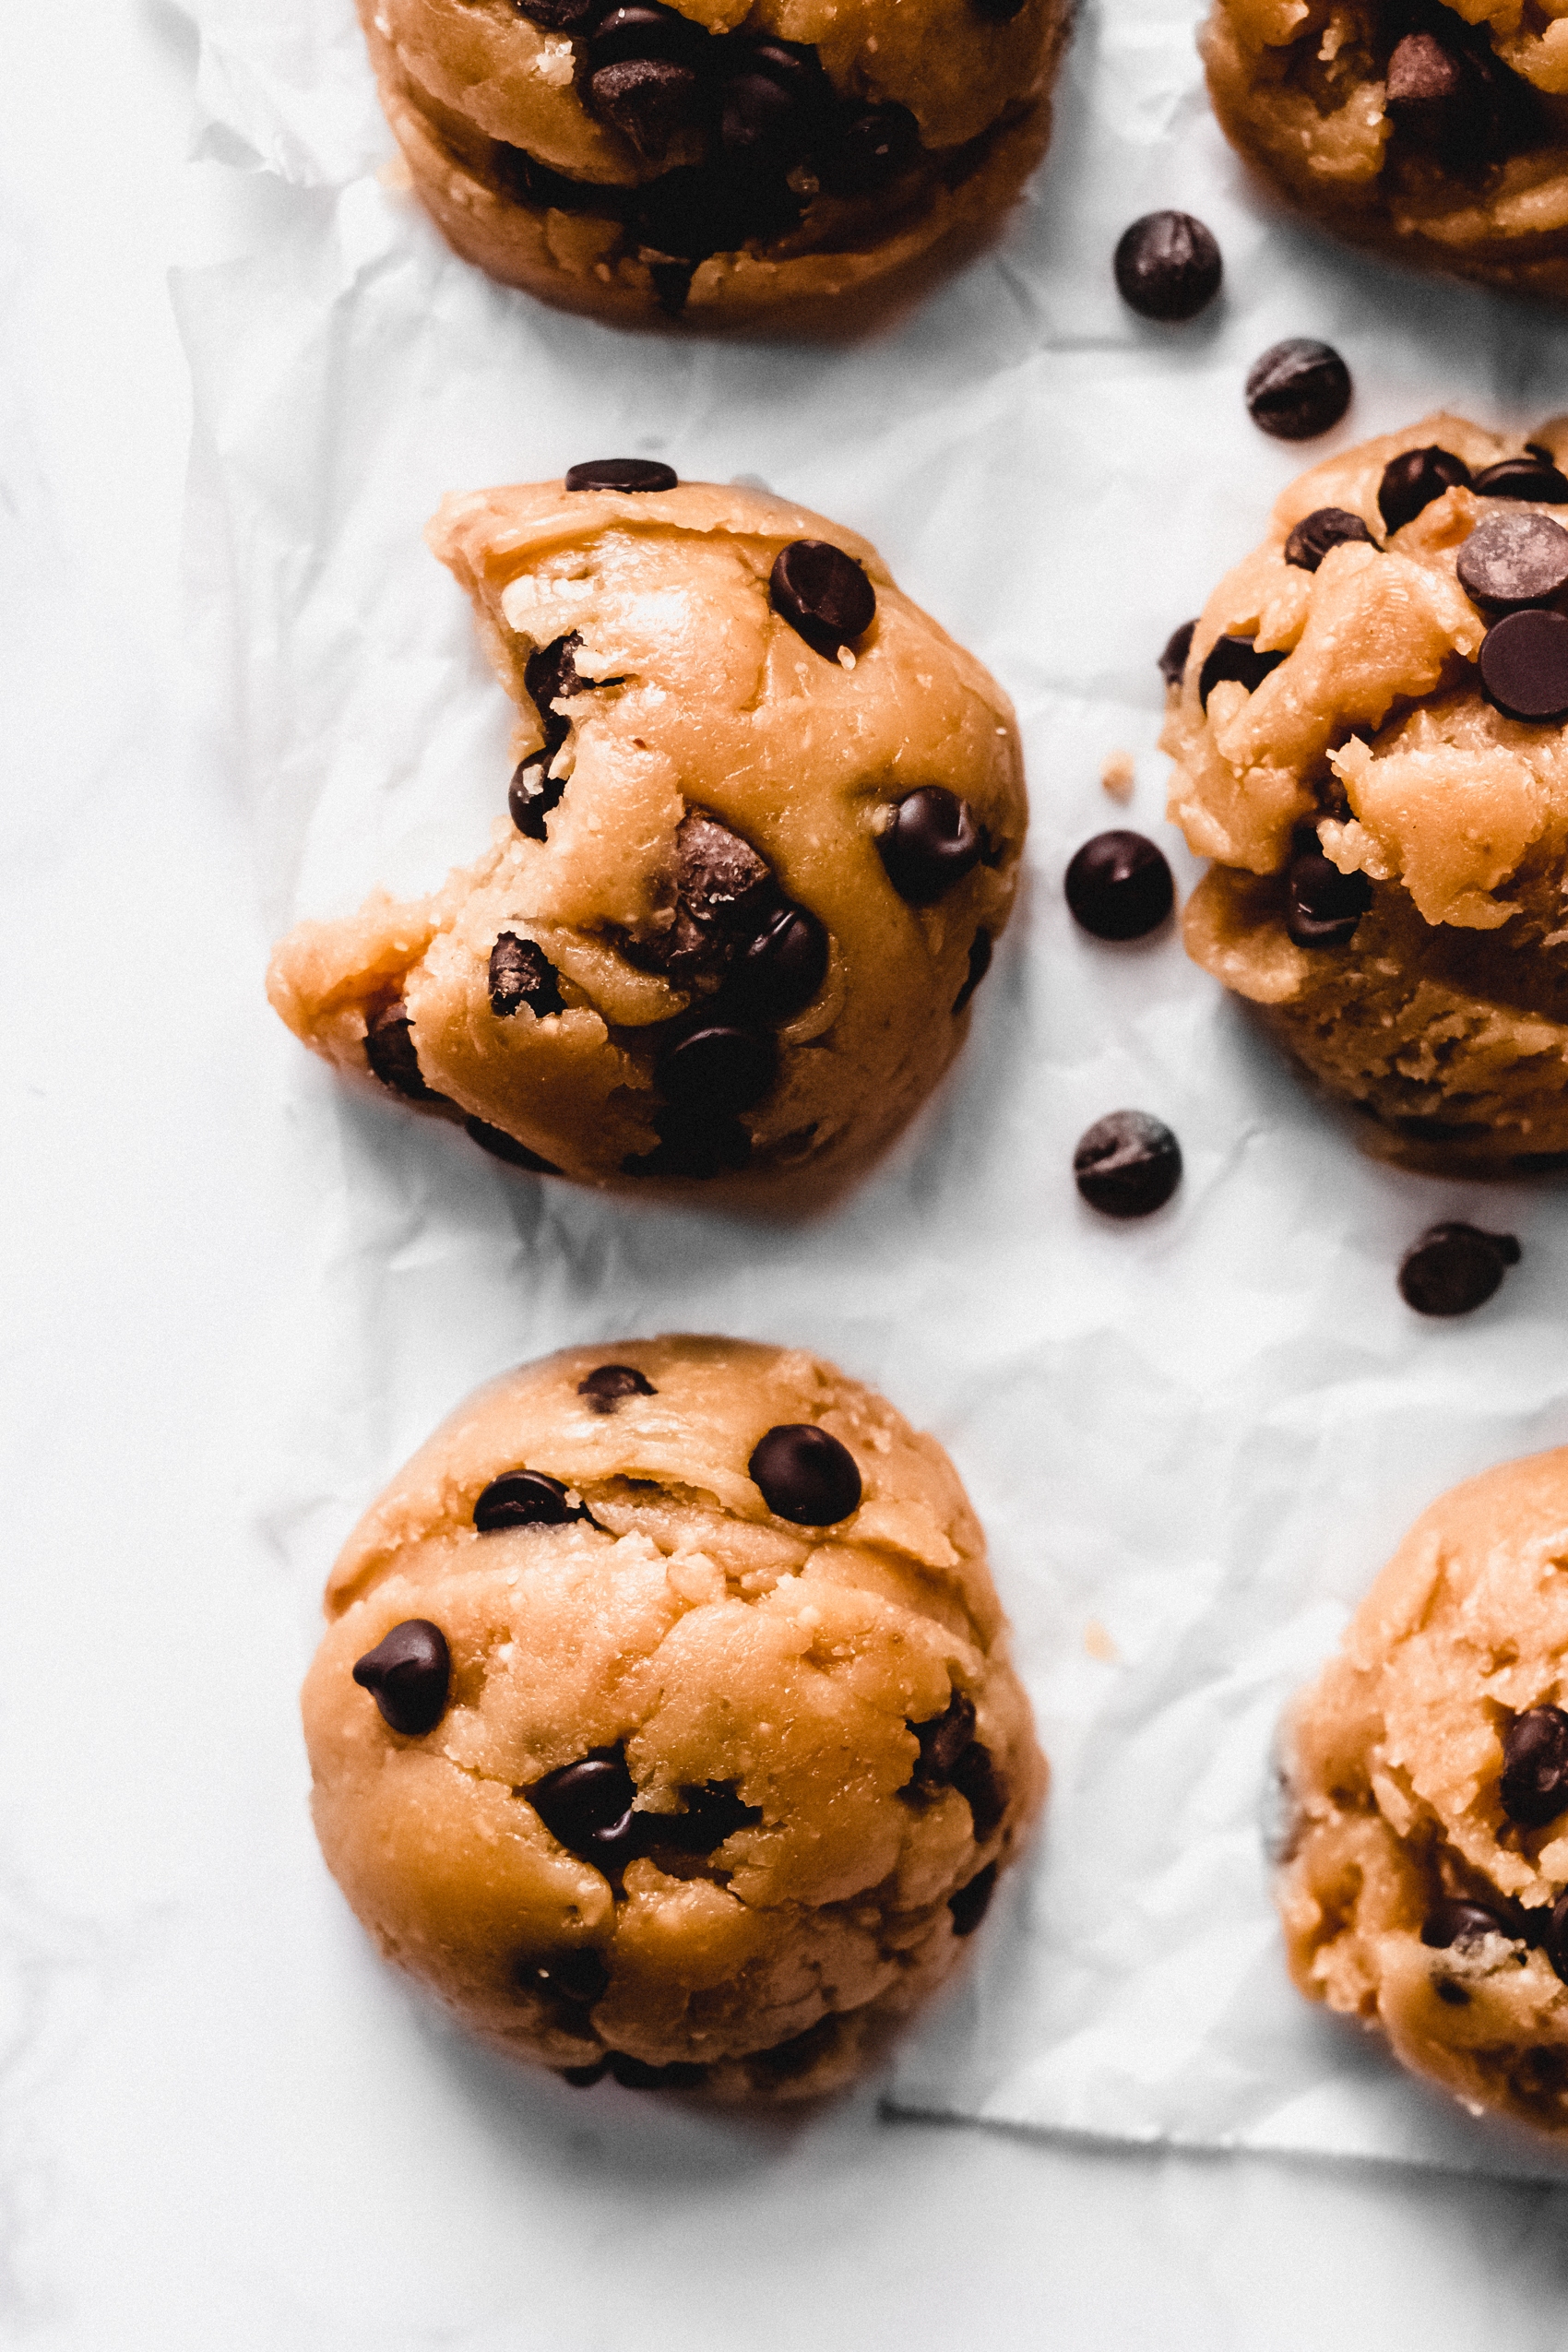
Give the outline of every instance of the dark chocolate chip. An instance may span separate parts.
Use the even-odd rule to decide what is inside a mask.
[[[1180,687],[1182,682],[1197,622],[1195,618],[1182,624],[1172,632],[1158,659],[1158,666],[1167,688]]]
[[[645,161],[659,163],[678,136],[697,126],[701,113],[702,84],[694,67],[659,58],[634,58],[598,68],[589,77],[588,91],[594,111],[624,134]]]
[[[743,1803],[733,1782],[711,1782],[680,1788],[684,1810],[678,1814],[645,1813],[639,1817],[645,1842],[650,1849],[664,1847],[695,1856],[708,1856],[737,1831],[756,1825],[762,1820],[762,1809]]]
[[[400,1621],[377,1645],[359,1658],[351,1670],[354,1682],[371,1693],[385,1721],[395,1731],[410,1737],[427,1734],[442,1717],[446,1706],[450,1682],[450,1655],[446,1640],[440,1629],[427,1620]]]
[[[601,1999],[610,1983],[610,1972],[600,1954],[591,1946],[566,1947],[541,1959],[522,1958],[515,1966],[514,1980],[521,1990],[552,1995],[577,2006],[590,2006]]]
[[[877,849],[893,887],[907,903],[919,907],[934,903],[972,871],[980,861],[984,843],[969,804],[942,786],[927,786],[913,790],[894,805],[890,824],[876,838]]]
[[[1458,2007],[1470,2005],[1470,1994],[1463,1985],[1449,1977],[1439,1975],[1434,1981],[1432,1989],[1437,1998],[1446,2005]]]
[[[559,1845],[612,1876],[641,1850],[640,1817],[633,1811],[636,1791],[621,1745],[590,1751],[587,1756],[547,1775],[523,1792]]]
[[[580,36],[587,33],[602,11],[603,0],[510,0],[516,12],[549,30]]]
[[[1568,1984],[1568,1893],[1553,1906],[1542,1942],[1551,1966],[1562,1980]]]
[[[940,1788],[948,1785],[954,1766],[973,1740],[977,1715],[972,1700],[965,1694],[955,1690],[943,1715],[907,1726],[918,1740],[920,1752],[912,1775],[912,1785],[918,1788]]]
[[[712,54],[712,39],[706,28],[656,0],[627,0],[627,4],[611,7],[602,17],[589,42],[589,67],[596,69],[624,62],[659,61],[679,63],[701,71]]]
[[[624,1398],[632,1396],[653,1396],[659,1393],[640,1371],[625,1365],[607,1364],[595,1368],[578,1385],[577,1394],[588,1397],[592,1410],[604,1415],[612,1413]]]
[[[1568,479],[1550,458],[1544,461],[1535,457],[1521,456],[1498,461],[1474,475],[1472,486],[1477,495],[1558,505],[1568,504]]]
[[[853,646],[871,625],[875,612],[875,589],[861,564],[833,543],[802,539],[785,546],[777,556],[770,574],[769,593],[773,609],[823,658],[836,660],[840,649]]]
[[[1149,1215],[1166,1204],[1180,1183],[1182,1164],[1179,1143],[1171,1129],[1151,1115],[1133,1109],[1110,1113],[1091,1126],[1081,1138],[1074,1155],[1074,1177],[1082,1198],[1099,1212],[1123,1220]]]
[[[518,764],[514,772],[508,790],[508,807],[515,827],[528,837],[542,842],[547,837],[546,820],[563,797],[566,779],[549,776],[546,754],[537,754]]]
[[[1491,1934],[1512,1935],[1512,1930],[1500,1916],[1482,1905],[1464,1900],[1440,1899],[1430,1907],[1420,1931],[1420,1940],[1424,1946],[1434,1949],[1462,1948],[1473,1944]]]
[[[836,1526],[858,1511],[862,1492],[861,1474],[849,1450],[827,1431],[812,1424],[776,1425],[764,1434],[751,1455],[747,1469],[771,1513],[792,1524],[813,1526]]]
[[[536,648],[526,659],[524,673],[525,689],[539,713],[545,738],[544,758],[548,764],[565,739],[570,728],[570,719],[553,709],[554,703],[588,691],[592,683],[579,674],[575,659],[583,643],[580,633],[574,631]]]
[[[1501,1794],[1503,1809],[1513,1822],[1529,1828],[1543,1827],[1568,1810],[1568,1713],[1549,1704],[1532,1708],[1515,1716],[1504,1738]]]
[[[1101,940],[1123,941],[1146,936],[1169,919],[1174,901],[1174,882],[1168,861],[1158,846],[1137,832],[1113,828],[1095,836],[1080,847],[1066,869],[1065,894],[1071,913],[1081,927]]]
[[[1390,55],[1385,82],[1384,110],[1396,130],[1431,154],[1451,155],[1465,144],[1468,118],[1479,94],[1463,55],[1429,30],[1417,30],[1400,38]]]
[[[1229,682],[1241,683],[1250,695],[1265,677],[1289,657],[1285,650],[1257,651],[1253,638],[1224,635],[1214,643],[1202,666],[1199,680],[1200,702],[1205,710],[1215,684]]]
[[[1445,1222],[1430,1227],[1405,1255],[1398,1271],[1398,1289],[1412,1310],[1428,1317],[1449,1317],[1468,1313],[1485,1303],[1499,1288],[1506,1269],[1519,1262],[1522,1250],[1513,1235],[1489,1233],[1464,1222]]]
[[[656,1113],[653,1124],[659,1142],[650,1153],[628,1156],[623,1162],[623,1172],[636,1177],[671,1177],[707,1182],[744,1168],[752,1154],[752,1137],[733,1116],[717,1116],[700,1108],[671,1105]]]
[[[1360,517],[1341,507],[1325,506],[1313,511],[1292,529],[1285,544],[1284,555],[1287,564],[1315,574],[1328,552],[1341,543],[1377,543]]]
[[[548,1475],[521,1467],[505,1472],[489,1483],[479,1496],[473,1508],[473,1525],[482,1534],[517,1527],[560,1525],[580,1515],[568,1503],[565,1485]]]
[[[526,1004],[538,1019],[564,1012],[565,1008],[558,985],[558,975],[537,944],[511,932],[501,932],[493,949],[488,965],[488,983],[492,1008],[498,1016],[509,1017]]]
[[[612,491],[624,493],[650,493],[672,490],[678,486],[678,477],[672,469],[661,462],[634,458],[612,458],[576,464],[565,472],[564,488],[569,492]]]
[[[909,110],[895,102],[876,108],[847,113],[814,160],[814,169],[821,189],[832,196],[851,199],[883,192],[915,166],[921,153],[918,122]]]
[[[1115,248],[1113,267],[1116,283],[1123,299],[1139,315],[1160,321],[1185,321],[1199,313],[1219,291],[1223,266],[1219,246],[1206,225],[1190,214],[1180,210],[1158,210],[1141,217],[1125,229]]]
[[[778,1048],[770,1031],[710,1020],[679,1037],[661,1052],[654,1072],[655,1083],[671,1105],[718,1118],[753,1108],[771,1088],[778,1073]]]
[[[1310,339],[1291,337],[1271,347],[1255,362],[1245,381],[1246,404],[1254,422],[1274,437],[1293,441],[1315,438],[1330,430],[1344,415],[1351,398],[1351,379],[1344,360],[1330,345]]]
[[[575,2089],[585,2089],[592,2087],[604,2078],[609,2070],[610,2060],[606,2057],[590,2063],[558,2070],[561,2080]]]
[[[949,1776],[951,1785],[969,1804],[976,1842],[985,1843],[999,1826],[1006,1810],[1006,1783],[995,1767],[991,1752],[980,1740],[971,1740],[953,1764]]]
[[[1363,873],[1345,874],[1319,851],[1308,850],[1293,858],[1287,875],[1287,931],[1297,945],[1310,949],[1337,947],[1349,944],[1360,920],[1372,902],[1372,889]]]
[[[742,950],[726,981],[722,999],[725,1010],[771,1022],[786,1022],[803,1009],[820,991],[829,965],[829,941],[826,927],[808,909],[785,901]]]
[[[830,2013],[811,2027],[778,2045],[748,2055],[745,2063],[754,2084],[769,2085],[797,2079],[808,2073],[837,2046],[840,2030],[838,2018]]]
[[[1528,512],[1505,512],[1489,517],[1472,532],[1460,549],[1456,568],[1459,584],[1477,603],[1498,612],[1551,603],[1568,588],[1568,531],[1550,517]]]
[[[681,822],[676,836],[678,904],[680,914],[708,932],[753,939],[773,911],[777,891],[770,865],[745,840],[703,809],[692,807]]]
[[[953,1933],[959,1938],[967,1938],[977,1930],[987,1914],[995,1891],[1000,1866],[994,1859],[949,1899],[948,1907],[953,1921]]]
[[[701,2086],[707,2076],[707,2068],[698,2062],[677,2061],[658,2066],[625,2053],[612,2052],[608,2058],[608,2067],[612,2079],[622,2087],[636,2091],[678,2091],[694,2090]]]
[[[1004,23],[1012,21],[1021,11],[1027,0],[971,0],[971,4],[981,18],[991,22]]]
[[[773,74],[754,70],[736,73],[724,82],[720,95],[719,137],[724,154],[733,165],[751,170],[784,170],[798,160],[810,142],[813,126],[793,92]]]
[[[1434,444],[1404,452],[1387,463],[1381,477],[1378,496],[1379,510],[1389,534],[1398,531],[1451,488],[1470,486],[1469,468],[1462,458]]]
[[[957,1017],[966,1010],[978,988],[989,970],[992,958],[992,939],[990,932],[982,927],[978,929],[971,942],[967,975],[951,1008],[953,1016]]]
[[[381,1083],[414,1101],[434,1103],[445,1099],[426,1084],[420,1068],[407,1005],[399,999],[371,1016],[367,1023],[365,1043],[366,1061],[372,1073]]]
[[[647,266],[657,305],[668,316],[678,319],[684,312],[695,273],[695,265],[690,261],[650,261]]]
[[[739,250],[750,241],[778,233],[797,221],[802,206],[782,179],[754,172],[711,167],[683,167],[664,173],[636,193],[630,216],[634,236],[656,267],[679,262],[694,266],[710,254]]]
[[[1513,612],[1493,625],[1483,639],[1479,658],[1482,684],[1488,699],[1506,715],[1530,724],[1557,724],[1568,718],[1568,617],[1556,611],[1533,608]]]
[[[561,1172],[558,1168],[502,1130],[472,1115],[464,1120],[465,1130],[472,1141],[492,1156],[508,1164],[535,1174],[556,1175]]]

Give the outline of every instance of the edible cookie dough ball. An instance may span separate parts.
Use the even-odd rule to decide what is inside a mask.
[[[519,711],[511,788],[487,852],[427,899],[400,903],[376,893],[352,919],[300,924],[275,953],[268,993],[295,1034],[337,1063],[450,1118],[501,1158],[606,1186],[790,1209],[817,1205],[870,1164],[934,1086],[962,1041],[968,1005],[1011,908],[1027,814],[1014,713],[987,671],[897,590],[869,544],[817,516],[755,491],[685,484],[659,465],[610,460],[551,483],[449,497],[431,526],[431,544],[474,598],[481,636]]]
[[[687,321],[707,327],[829,324],[846,308],[859,323],[870,297],[900,291],[997,221],[1039,159],[1049,133],[1048,94],[1070,14],[1068,0],[686,0],[686,7],[553,0],[361,0],[361,13],[384,104],[419,196],[455,250],[496,278],[563,306],[629,322]]]
[[[1291,1972],[1301,1991],[1385,2035],[1397,2059],[1477,2108],[1497,2108],[1535,2126],[1568,2132],[1568,1448],[1504,1465],[1447,1493],[1418,1521],[1353,1619],[1340,1654],[1294,1707],[1286,1734],[1286,1777],[1296,1820],[1277,1891]]]
[[[1278,0],[1217,0],[1201,40],[1214,108],[1229,137],[1284,194],[1341,234],[1420,267],[1450,272],[1521,292],[1568,297],[1568,53],[1552,7],[1521,7],[1518,0],[1434,0],[1423,9],[1370,0],[1313,0],[1287,6]]]
[[[1184,941],[1195,959],[1247,1001],[1301,1066],[1363,1117],[1357,1133],[1370,1149],[1414,1167],[1506,1176],[1558,1166],[1568,1147],[1568,621],[1555,606],[1568,587],[1568,485],[1550,452],[1568,453],[1568,421],[1558,420],[1524,450],[1459,418],[1442,414],[1333,457],[1282,493],[1265,542],[1225,578],[1205,610],[1170,696],[1163,744],[1178,762],[1170,808],[1194,850],[1217,861],[1187,905]]]
[[[810,1355],[718,1338],[668,1338],[564,1351],[504,1377],[469,1400],[410,1462],[351,1536],[327,1588],[328,1629],[303,1688],[315,1823],[327,1862],[376,1944],[493,2045],[588,2082],[607,2070],[630,2086],[707,2087],[724,2097],[805,2097],[839,2085],[956,1962],[1041,1800],[1046,1778],[974,1515],[947,1456],[875,1395]]]

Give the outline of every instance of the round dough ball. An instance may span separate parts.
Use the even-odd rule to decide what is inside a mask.
[[[1178,763],[1169,809],[1194,851],[1216,861],[1185,910],[1184,941],[1194,959],[1248,1002],[1300,1065],[1359,1114],[1357,1139],[1374,1153],[1417,1169],[1503,1176],[1550,1170],[1568,1153],[1568,726],[1512,718],[1487,697],[1481,651],[1499,612],[1466,592],[1478,552],[1521,523],[1568,555],[1568,505],[1496,494],[1510,482],[1568,498],[1568,480],[1476,425],[1443,413],[1344,452],[1303,475],[1279,497],[1265,541],[1221,581],[1195,628],[1182,677],[1170,690],[1163,744]],[[1568,421],[1555,420],[1537,445],[1568,457]]]
[[[473,595],[481,636],[519,712],[514,777],[486,854],[419,902],[373,896],[353,918],[300,924],[274,954],[271,1002],[298,1036],[336,1063],[452,1119],[503,1158],[622,1191],[790,1210],[819,1206],[869,1167],[937,1083],[966,1033],[968,1005],[1011,908],[1028,815],[1012,707],[982,667],[896,588],[873,548],[825,518],[756,491],[694,484],[656,491],[568,490],[555,482],[448,497],[430,529],[431,545]]]
[[[1410,264],[1560,301],[1568,295],[1568,54],[1550,11],[1522,13],[1517,0],[1479,0],[1462,8],[1445,0],[1420,21],[1367,0],[1313,0],[1304,7],[1283,7],[1275,0],[1217,0],[1200,41],[1216,113],[1230,140],[1286,196],[1339,233]]]
[[[725,1339],[675,1336],[566,1350],[505,1376],[469,1398],[402,1471],[350,1538],[327,1588],[329,1626],[303,1688],[315,1825],[327,1864],[378,1947],[493,2045],[585,2081],[609,2069],[630,2086],[705,2087],[724,2097],[803,2098],[841,2085],[955,1964],[1042,1799],[1045,1775],[973,1512],[946,1455],[878,1396],[812,1355]]]
[[[1049,91],[1070,18],[1067,0],[688,0],[685,7],[609,8],[597,0],[359,0],[383,101],[417,194],[456,251],[496,278],[561,306],[633,324],[826,328],[850,305],[857,327],[993,229],[1043,152],[1050,130]]]
[[[1568,2129],[1568,1447],[1504,1465],[1448,1492],[1418,1521],[1355,1615],[1339,1655],[1295,1705],[1288,1724],[1284,1771],[1295,1819],[1277,1891],[1291,1974],[1302,1993],[1385,2036],[1398,2061],[1477,2108],[1497,2109],[1540,2129]]]

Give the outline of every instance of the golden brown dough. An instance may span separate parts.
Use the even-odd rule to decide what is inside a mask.
[[[671,1337],[564,1351],[505,1376],[467,1401],[397,1478],[351,1536],[327,1588],[327,1631],[303,1688],[315,1824],[328,1866],[380,1949],[496,2047],[546,2066],[737,2097],[801,2098],[839,2086],[954,1965],[1041,1801],[1046,1776],[973,1513],[946,1455],[876,1395],[811,1355],[718,1338]],[[449,1657],[427,1729],[395,1730],[352,1669],[401,1624],[437,1628]],[[803,1504],[845,1515],[810,1526],[788,1479],[766,1499],[748,1469],[766,1432],[804,1428],[861,1489]],[[596,1847],[572,1782],[541,1782],[593,1757],[633,1808]],[[520,1468],[543,1475],[544,1519],[479,1533],[496,1479]]]
[[[1560,1787],[1552,1759],[1567,1751],[1568,1718],[1555,1719],[1568,1693],[1568,1447],[1506,1464],[1447,1493],[1418,1521],[1356,1613],[1338,1656],[1291,1712],[1285,1766],[1296,1826],[1277,1890],[1291,1973],[1301,1992],[1384,2035],[1399,2061],[1465,2101],[1554,2132],[1568,2130],[1568,1780]]]

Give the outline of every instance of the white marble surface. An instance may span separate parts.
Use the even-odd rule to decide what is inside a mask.
[[[315,1859],[292,1693],[308,1632],[281,1528],[255,1527],[246,1503],[275,1364],[312,1336],[253,1301],[289,1294],[275,1200],[279,1038],[257,996],[264,941],[244,824],[188,761],[179,718],[182,627],[176,576],[188,404],[164,272],[265,236],[279,192],[184,160],[195,61],[172,10],[120,0],[40,8],[5,0],[0,111],[0,542],[5,1106],[6,1637],[0,1668],[0,2320],[7,2341],[72,2352],[550,2347],[897,2346],[950,2334],[1060,2346],[1417,2346],[1482,2337],[1538,2352],[1567,2343],[1563,2192],[1341,2166],[1107,2154],[996,2132],[883,2123],[868,2098],[804,2125],[765,2130],[515,2080],[445,2033],[372,1966]],[[172,901],[163,877],[196,848],[208,885],[200,904]]]

